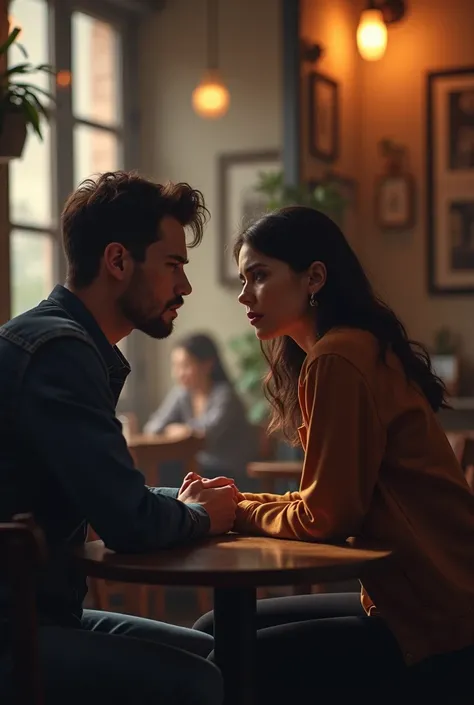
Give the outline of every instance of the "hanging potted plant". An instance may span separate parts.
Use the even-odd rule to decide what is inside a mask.
[[[21,157],[27,134],[28,126],[42,140],[41,122],[43,118],[48,119],[48,111],[44,103],[44,97],[54,100],[52,96],[42,88],[32,85],[29,81],[29,77],[38,72],[54,73],[51,66],[47,64],[34,65],[26,61],[10,67],[0,73],[0,162],[4,163],[14,158]],[[7,39],[0,47],[0,60],[6,62],[6,55],[9,49],[16,41],[21,30],[15,27],[9,35]],[[16,43],[25,58],[29,59],[26,51],[20,44]]]

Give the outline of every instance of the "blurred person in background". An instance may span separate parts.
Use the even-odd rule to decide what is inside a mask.
[[[210,336],[200,333],[188,335],[177,343],[171,353],[172,376],[176,383],[160,406],[151,417],[144,428],[145,433],[163,434],[173,437],[181,437],[187,433],[194,432],[204,435],[206,445],[197,458],[202,476],[211,477],[217,474],[225,474],[231,476],[243,486],[248,486],[252,483],[246,475],[246,464],[256,458],[257,432],[247,419],[245,409],[225,369],[216,344]],[[170,480],[176,479],[176,473],[181,471],[177,464],[170,463],[159,471],[164,480],[167,474]]]

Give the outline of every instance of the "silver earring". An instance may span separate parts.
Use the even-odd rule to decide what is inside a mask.
[[[316,307],[318,306],[318,302],[316,298],[316,292],[312,292],[309,299],[309,303],[311,307]]]

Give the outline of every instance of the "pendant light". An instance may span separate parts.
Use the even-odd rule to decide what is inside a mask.
[[[195,111],[199,116],[208,119],[216,119],[225,115],[229,109],[230,101],[230,94],[221,77],[218,67],[218,0],[206,0],[207,4],[207,69],[201,81],[192,93],[192,104]]]

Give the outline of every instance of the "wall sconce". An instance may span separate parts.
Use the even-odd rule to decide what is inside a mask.
[[[397,22],[404,17],[406,9],[406,4],[404,0],[370,0],[367,9],[362,12],[357,30],[357,44],[360,55],[367,61],[376,61],[380,59],[384,56],[387,45],[387,25]]]

